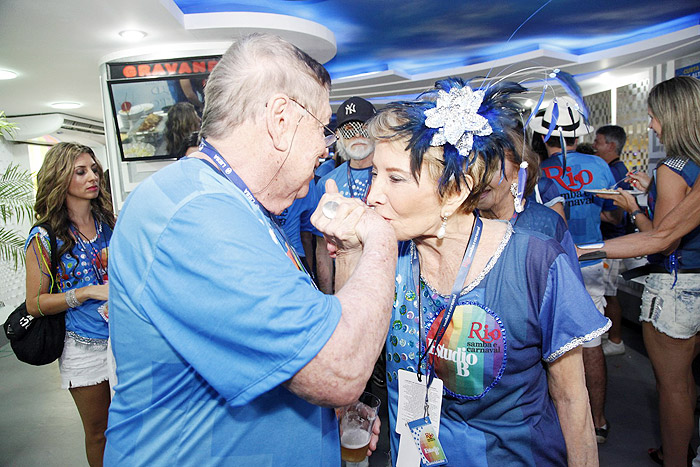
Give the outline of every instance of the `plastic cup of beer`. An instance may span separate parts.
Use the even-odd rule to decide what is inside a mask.
[[[367,456],[367,451],[371,439],[374,422],[377,416],[380,403],[379,398],[368,392],[364,392],[355,403],[345,407],[341,410],[340,425],[341,449],[341,457],[344,462],[362,462]]]

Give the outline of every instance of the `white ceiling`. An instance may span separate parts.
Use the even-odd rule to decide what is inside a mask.
[[[140,55],[146,52],[176,56],[197,48],[222,51],[241,28],[235,17],[222,14],[209,16],[222,23],[213,28],[196,22],[197,16],[183,16],[172,0],[0,0],[0,34],[3,42],[0,51],[0,69],[11,69],[20,74],[16,80],[0,81],[0,110],[11,116],[57,112],[48,104],[59,101],[79,101],[83,106],[67,113],[97,120],[103,120],[98,67],[107,60],[120,57]],[[622,74],[635,74],[655,65],[700,51],[700,26],[696,23],[625,41],[621,45],[584,53],[573,53],[557,46],[557,38],[543,36],[538,47],[491,61],[478,61],[474,64],[433,68],[428,72],[412,73],[390,68],[363,77],[335,75],[332,96],[336,104],[351,95],[361,95],[379,102],[391,100],[396,96],[414,94],[431,86],[435,79],[451,75],[469,77],[484,75],[493,68],[492,75],[506,68],[514,70],[536,63],[566,70],[582,79],[583,88],[600,85],[600,73],[608,72],[603,79],[612,80]],[[311,22],[305,26],[282,24],[279,28],[295,29],[289,39],[305,48],[313,47],[316,42],[303,36],[312,28],[321,45],[312,55],[325,62],[337,52],[337,60],[343,57],[345,31],[334,30],[330,21],[329,27]],[[149,35],[138,45],[124,41],[117,33],[125,29],[141,29]],[[423,36],[441,32],[435,21],[422,25],[410,24],[402,25],[399,14],[394,27],[418,28]],[[307,9],[313,9],[324,0],[297,2]],[[638,0],[652,9],[657,1]],[[283,4],[289,10],[289,2],[267,0],[271,4]],[[241,4],[230,2],[233,10],[241,10]],[[249,28],[256,29],[256,24],[247,24]]]

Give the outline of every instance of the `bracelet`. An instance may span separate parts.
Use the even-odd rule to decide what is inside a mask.
[[[641,209],[638,209],[636,210],[630,214],[631,219],[633,223],[636,223],[636,216],[644,213]]]
[[[79,301],[76,296],[75,289],[74,289],[67,291],[65,294],[65,301],[69,308],[74,308],[80,306],[82,302]]]

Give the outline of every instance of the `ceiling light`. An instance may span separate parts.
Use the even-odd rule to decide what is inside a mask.
[[[9,70],[0,70],[0,80],[6,80],[13,79],[17,77],[17,73],[14,72]]]
[[[130,41],[137,41],[142,39],[146,37],[146,32],[138,30],[124,30],[118,33],[123,38]]]
[[[54,102],[56,103],[51,103],[50,106],[57,109],[75,109],[83,106],[81,105],[83,104],[76,102]]]

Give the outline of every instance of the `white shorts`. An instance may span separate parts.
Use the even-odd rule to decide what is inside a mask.
[[[700,331],[700,274],[678,274],[678,279],[675,287],[671,289],[674,279],[673,274],[655,273],[647,276],[642,299],[640,321],[651,322],[655,329],[673,338],[682,339],[689,339]]]
[[[603,262],[581,268],[581,271],[586,289],[599,312],[604,316],[604,310],[606,305],[606,301],[604,297],[605,293],[604,271]],[[601,345],[601,337],[599,336],[583,344],[583,348],[591,348]]]
[[[96,385],[109,379],[109,373],[107,359],[107,339],[92,339],[79,336],[72,332],[67,331],[62,355],[59,359],[59,368],[61,376],[61,389],[66,389]]]
[[[603,275],[605,291],[604,296],[616,296],[618,287],[618,278],[622,260],[620,259],[605,259],[603,262]]]

